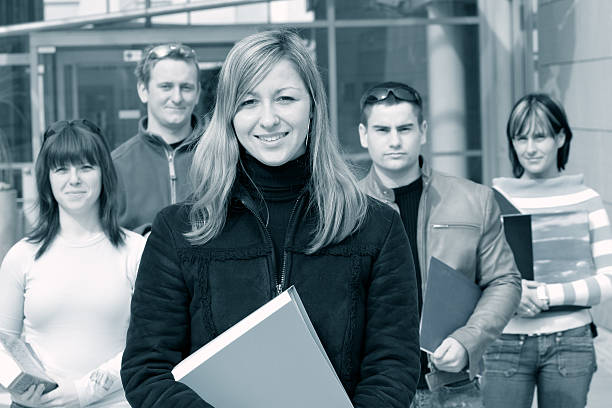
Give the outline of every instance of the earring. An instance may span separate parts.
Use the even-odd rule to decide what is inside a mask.
[[[306,137],[305,142],[306,147],[308,147],[308,143],[310,134],[311,125],[312,121],[312,116],[309,121],[307,129],[307,133]]]

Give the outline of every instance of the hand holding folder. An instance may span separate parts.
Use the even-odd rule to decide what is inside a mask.
[[[521,274],[522,279],[539,283],[563,283],[586,278],[594,274],[595,268],[593,263],[590,245],[588,213],[581,211],[549,213],[523,214],[515,207],[498,191],[494,189],[496,198],[502,212],[502,217],[506,239],[513,253],[516,264]],[[585,306],[565,305],[551,306],[547,311],[571,311],[581,309]]]
[[[466,324],[481,296],[481,289],[476,283],[433,256],[430,261],[425,292],[423,298],[423,304],[420,329],[420,346],[423,351],[432,354],[441,345],[444,340],[456,330]]]

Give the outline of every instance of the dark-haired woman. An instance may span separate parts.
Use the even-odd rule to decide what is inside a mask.
[[[211,407],[206,400],[171,376],[173,366],[291,285],[296,288],[332,364],[355,407],[408,407],[414,394],[419,373],[418,326],[415,273],[408,241],[399,217],[393,210],[364,196],[338,151],[336,136],[330,130],[323,82],[307,47],[296,34],[280,29],[251,35],[234,45],[220,71],[216,103],[211,122],[195,150],[191,176],[195,183],[194,202],[168,207],[157,215],[144,252],[132,305],[132,314],[121,373],[128,400],[137,407]]]
[[[116,176],[108,147],[100,130],[88,120],[55,122],[46,130],[42,147],[36,162],[39,216],[32,232],[10,249],[0,267],[0,331],[21,337],[31,345],[49,376],[59,384],[56,389],[43,394],[43,385],[32,386],[22,394],[11,394],[12,400],[22,406],[35,407],[129,407],[122,390],[119,369],[129,318],[129,306],[144,241],[143,237],[119,227],[116,212]]]
[[[505,328],[502,335],[488,350],[485,356],[485,372],[483,386],[485,406],[499,408],[531,408],[536,385],[538,408],[576,408],[585,406],[592,376],[596,368],[591,326],[592,319],[588,307],[612,298],[612,234],[608,217],[600,196],[593,190],[583,185],[583,175],[565,175],[561,173],[567,163],[572,132],[562,105],[547,94],[529,94],[520,99],[515,105],[510,115],[507,127],[507,139],[515,178],[501,178],[493,180],[493,186],[521,212],[539,217],[557,217],[555,222],[533,223],[534,234],[546,232],[546,240],[538,240],[538,245],[551,248],[550,258],[536,262],[534,269],[549,269],[547,282],[523,280],[522,298],[516,315]],[[556,260],[567,254],[554,253],[555,241],[568,239],[585,240],[585,256],[572,261],[574,267],[563,266]],[[589,264],[594,265],[595,272],[592,276],[567,278],[574,271]],[[584,235],[578,236],[580,228],[573,228],[570,219],[583,219]],[[558,265],[558,271],[545,265]]]

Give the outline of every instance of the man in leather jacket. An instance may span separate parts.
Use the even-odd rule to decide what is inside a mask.
[[[500,333],[513,314],[519,302],[521,291],[520,277],[511,250],[506,242],[500,218],[500,213],[491,189],[462,178],[436,172],[429,168],[421,155],[421,150],[426,141],[427,123],[423,118],[421,97],[417,91],[403,83],[387,82],[373,86],[361,96],[360,144],[367,149],[373,162],[369,173],[360,183],[361,188],[368,194],[388,204],[400,214],[412,247],[419,291],[419,310],[421,306],[431,257],[436,257],[473,281],[482,288],[482,296],[467,323],[448,336],[430,356],[422,352],[421,361],[421,377],[412,407],[445,407],[458,402],[464,403],[468,407],[482,407],[482,399],[477,378],[482,368],[482,356],[486,348]]]

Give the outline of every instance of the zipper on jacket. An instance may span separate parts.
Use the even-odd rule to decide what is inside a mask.
[[[174,157],[175,153],[174,150],[167,152],[167,157],[169,169],[170,179],[170,191],[171,195],[170,200],[171,204],[175,204],[177,200],[176,197],[176,175],[174,161]]]
[[[417,232],[420,228],[421,233],[420,236],[420,244],[417,238],[417,254],[421,278],[421,289],[422,293],[425,293],[425,288],[428,274],[427,255],[427,228],[424,227],[427,209],[427,205],[430,183],[430,179],[422,175],[423,179],[423,188],[421,197],[418,208],[417,223]]]
[[[475,224],[465,223],[450,223],[446,224],[432,224],[432,228],[435,229],[443,229],[456,227],[459,228],[471,228],[480,229],[480,226]]]
[[[247,204],[246,201],[241,199],[241,203],[249,210],[258,221],[263,229],[267,239],[269,245],[272,251],[271,261],[272,265],[272,269],[277,279],[276,286],[277,294],[279,294],[278,290],[279,286],[278,279],[278,275],[274,253],[274,249],[271,236],[266,225],[261,218],[257,211],[256,211]]]
[[[285,235],[285,244],[283,250],[283,254],[282,265],[280,273],[280,276],[277,276],[277,286],[276,284],[277,295],[280,295],[284,289],[286,277],[286,269],[287,253],[286,249],[287,239],[287,232]],[[301,197],[301,194],[295,202],[289,217],[287,230],[288,232],[294,215]]]

